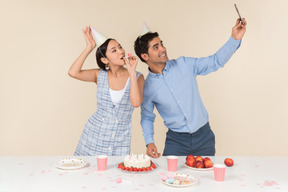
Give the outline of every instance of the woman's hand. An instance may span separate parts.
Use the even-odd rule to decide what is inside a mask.
[[[82,29],[86,42],[86,47],[80,55],[74,62],[71,66],[68,73],[71,77],[84,81],[92,82],[97,83],[98,73],[99,73],[99,69],[96,69],[82,70],[82,67],[86,59],[91,52],[96,46],[96,43],[92,36],[90,27],[88,26],[87,25],[85,29]]]
[[[136,68],[138,60],[138,58],[134,56],[129,57],[128,60],[125,56],[124,58],[126,66],[127,64],[127,69],[130,75],[136,72]]]
[[[91,51],[96,47],[96,43],[92,35],[91,30],[89,26],[88,27],[87,25],[85,29],[82,29],[84,37],[85,37],[86,43],[86,48],[90,50]]]

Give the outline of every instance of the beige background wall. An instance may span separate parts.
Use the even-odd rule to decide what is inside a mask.
[[[133,0],[111,1],[95,0],[63,1],[53,0],[42,1],[0,0],[0,62],[1,66],[0,87],[0,155],[72,155],[85,124],[90,115],[96,111],[96,84],[83,82],[70,78],[67,74],[69,67],[85,47],[85,41],[80,30],[86,25],[91,24],[107,36],[116,38],[129,53],[133,51],[133,42],[140,33],[142,21],[146,21],[151,30],[159,33],[167,48],[170,60],[183,55],[196,57],[212,55],[228,40],[237,16],[233,4],[237,3],[242,16],[248,20],[247,32],[240,48],[224,68],[207,76],[202,76],[198,78],[201,95],[209,113],[211,126],[216,135],[216,155],[288,155],[288,128],[286,120],[288,116],[288,61],[287,57],[288,11],[288,0],[237,0],[233,1],[225,0],[208,1],[186,0],[171,1],[149,0],[141,1]],[[133,115],[132,153],[146,152],[140,124],[140,109],[136,109]],[[155,140],[160,152],[163,148],[166,130],[161,119],[158,115],[155,125],[156,129]],[[96,66],[94,52],[86,59],[85,68],[92,68]],[[139,61],[137,70],[147,76],[147,66]]]

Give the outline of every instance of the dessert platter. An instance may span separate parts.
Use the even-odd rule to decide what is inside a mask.
[[[123,162],[117,164],[117,168],[122,171],[124,172],[133,173],[143,173],[150,172],[156,169],[158,166],[157,164],[153,163],[149,156],[148,156],[144,154],[132,154],[125,156],[125,157]]]
[[[166,185],[173,187],[186,187],[194,185],[198,183],[199,181],[199,179],[197,177],[185,174],[177,173],[173,174],[163,175],[161,178],[161,182]]]
[[[87,163],[84,159],[80,158],[76,158],[72,157],[70,158],[64,158],[57,161],[55,165],[57,168],[62,169],[68,170],[79,169],[87,165]]]

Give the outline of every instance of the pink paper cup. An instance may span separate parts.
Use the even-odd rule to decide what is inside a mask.
[[[97,157],[97,161],[98,171],[103,171],[107,169],[107,161],[108,157],[105,155],[100,155],[98,156]]]
[[[177,171],[177,167],[178,157],[176,156],[167,156],[168,171],[175,172]]]
[[[214,177],[216,181],[224,181],[225,175],[225,169],[227,167],[223,164],[215,164],[213,165],[214,169]]]

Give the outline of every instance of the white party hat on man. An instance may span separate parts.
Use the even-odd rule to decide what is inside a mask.
[[[140,35],[143,35],[149,32],[150,32],[150,30],[146,24],[147,23],[143,22],[142,27],[142,34]]]
[[[100,47],[108,38],[104,36],[104,35],[95,29],[91,26],[90,27],[92,34],[93,37],[96,42],[96,46]]]

